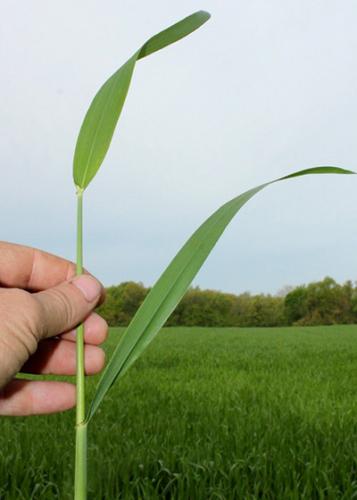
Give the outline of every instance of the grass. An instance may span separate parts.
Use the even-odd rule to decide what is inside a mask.
[[[232,499],[357,499],[357,326],[326,327],[264,329],[172,328],[163,330],[145,354],[113,389],[100,408],[89,429],[89,499],[180,499],[185,500]],[[47,417],[19,418],[0,419],[0,498],[4,500],[57,499],[72,499],[73,455],[73,412]],[[120,329],[112,329],[107,348],[111,350],[114,338],[120,334]],[[89,393],[94,393],[95,380],[90,382]]]

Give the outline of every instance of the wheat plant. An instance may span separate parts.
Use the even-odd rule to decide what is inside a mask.
[[[76,420],[75,500],[85,500],[87,489],[87,427],[109,389],[118,378],[122,376],[142,353],[158,332],[181,299],[228,224],[241,208],[257,193],[272,183],[309,174],[352,174],[353,172],[335,167],[326,166],[302,170],[273,181],[265,183],[246,192],[227,202],[209,217],[194,233],[184,245],[155,284],[134,317],[118,344],[102,375],[87,412],[85,402],[85,389],[83,324],[77,328],[77,371],[76,375],[77,395]],[[135,66],[139,60],[177,41],[193,32],[206,22],[210,16],[207,12],[198,11],[149,39],[125,64],[106,81],[95,96],[85,116],[75,148],[73,174],[77,197],[77,274],[83,273],[83,242],[82,233],[83,205],[83,193],[95,176],[106,155],[126,98]]]

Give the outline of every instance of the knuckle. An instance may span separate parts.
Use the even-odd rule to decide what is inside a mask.
[[[1,343],[6,344],[7,350],[12,351],[12,355],[18,357],[19,361],[27,358],[36,351],[41,332],[37,303],[30,293],[20,289],[10,289],[0,295],[0,315],[3,328],[1,335]]]
[[[55,320],[57,320],[59,325],[71,325],[75,323],[76,315],[76,310],[75,305],[62,288],[58,287],[47,291],[50,296],[52,303],[53,309],[57,312]]]
[[[36,299],[30,295],[29,295],[27,311],[25,315],[27,328],[29,332],[32,336],[36,343],[41,339],[42,335],[43,328],[42,313],[42,309],[40,305]]]

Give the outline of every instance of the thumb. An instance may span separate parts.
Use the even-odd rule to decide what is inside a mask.
[[[104,292],[101,284],[93,277],[89,275],[80,275],[55,287],[31,295],[39,302],[41,312],[39,320],[40,321],[39,330],[41,333],[41,338],[51,337],[57,335],[73,328],[82,322],[90,313],[95,308]]]

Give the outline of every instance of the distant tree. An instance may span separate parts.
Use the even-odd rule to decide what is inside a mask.
[[[355,283],[355,287],[353,287],[352,283],[348,280],[347,285],[350,295],[351,307],[351,311],[352,321],[350,322],[357,323],[357,283]]]
[[[201,290],[197,287],[189,291],[185,296],[167,323],[170,326],[178,325],[195,326],[277,326],[285,324],[284,309],[284,302],[282,298],[268,295],[262,295],[252,296],[248,292],[240,295],[228,294],[211,290]]]
[[[168,325],[204,326],[229,326],[230,314],[232,306],[232,300],[228,294],[224,294],[220,292],[209,290],[201,290],[197,287],[189,290],[184,297],[177,309],[169,320]]]
[[[102,315],[108,322],[109,326],[127,326],[137,310],[145,298],[149,290],[144,287],[142,283],[129,282],[125,282],[119,285],[107,288],[106,293],[106,300],[104,304],[98,308],[98,313]]]
[[[285,286],[284,292],[276,296],[262,294],[258,295],[252,295],[248,292],[238,295],[230,294],[212,290],[202,290],[198,287],[189,289],[166,323],[167,326],[209,326],[214,327],[237,326],[243,327],[256,326],[310,325],[331,324],[337,323],[344,324],[357,322],[357,286],[348,280],[344,285],[337,284],[330,276],[321,281],[300,286],[290,290]],[[127,326],[150,290],[141,283],[126,282],[107,288],[107,301],[97,309],[108,322],[110,326]]]
[[[244,293],[234,297],[232,304],[231,313],[230,326],[250,326],[254,314],[253,311],[253,299],[252,295],[248,292],[244,292]]]
[[[253,326],[281,326],[285,324],[284,307],[284,300],[280,297],[274,297],[270,295],[258,295],[253,298],[253,316],[251,319],[250,324]]]
[[[312,283],[306,286],[298,287],[287,295],[285,299],[285,314],[289,324],[312,325],[351,323],[356,319],[356,315],[353,310],[353,304],[355,293],[351,282],[347,282],[343,285],[339,285],[331,277],[326,277],[323,281]]]
[[[286,295],[284,303],[285,316],[288,324],[294,324],[306,316],[308,312],[307,299],[307,291],[305,285],[297,287]]]

